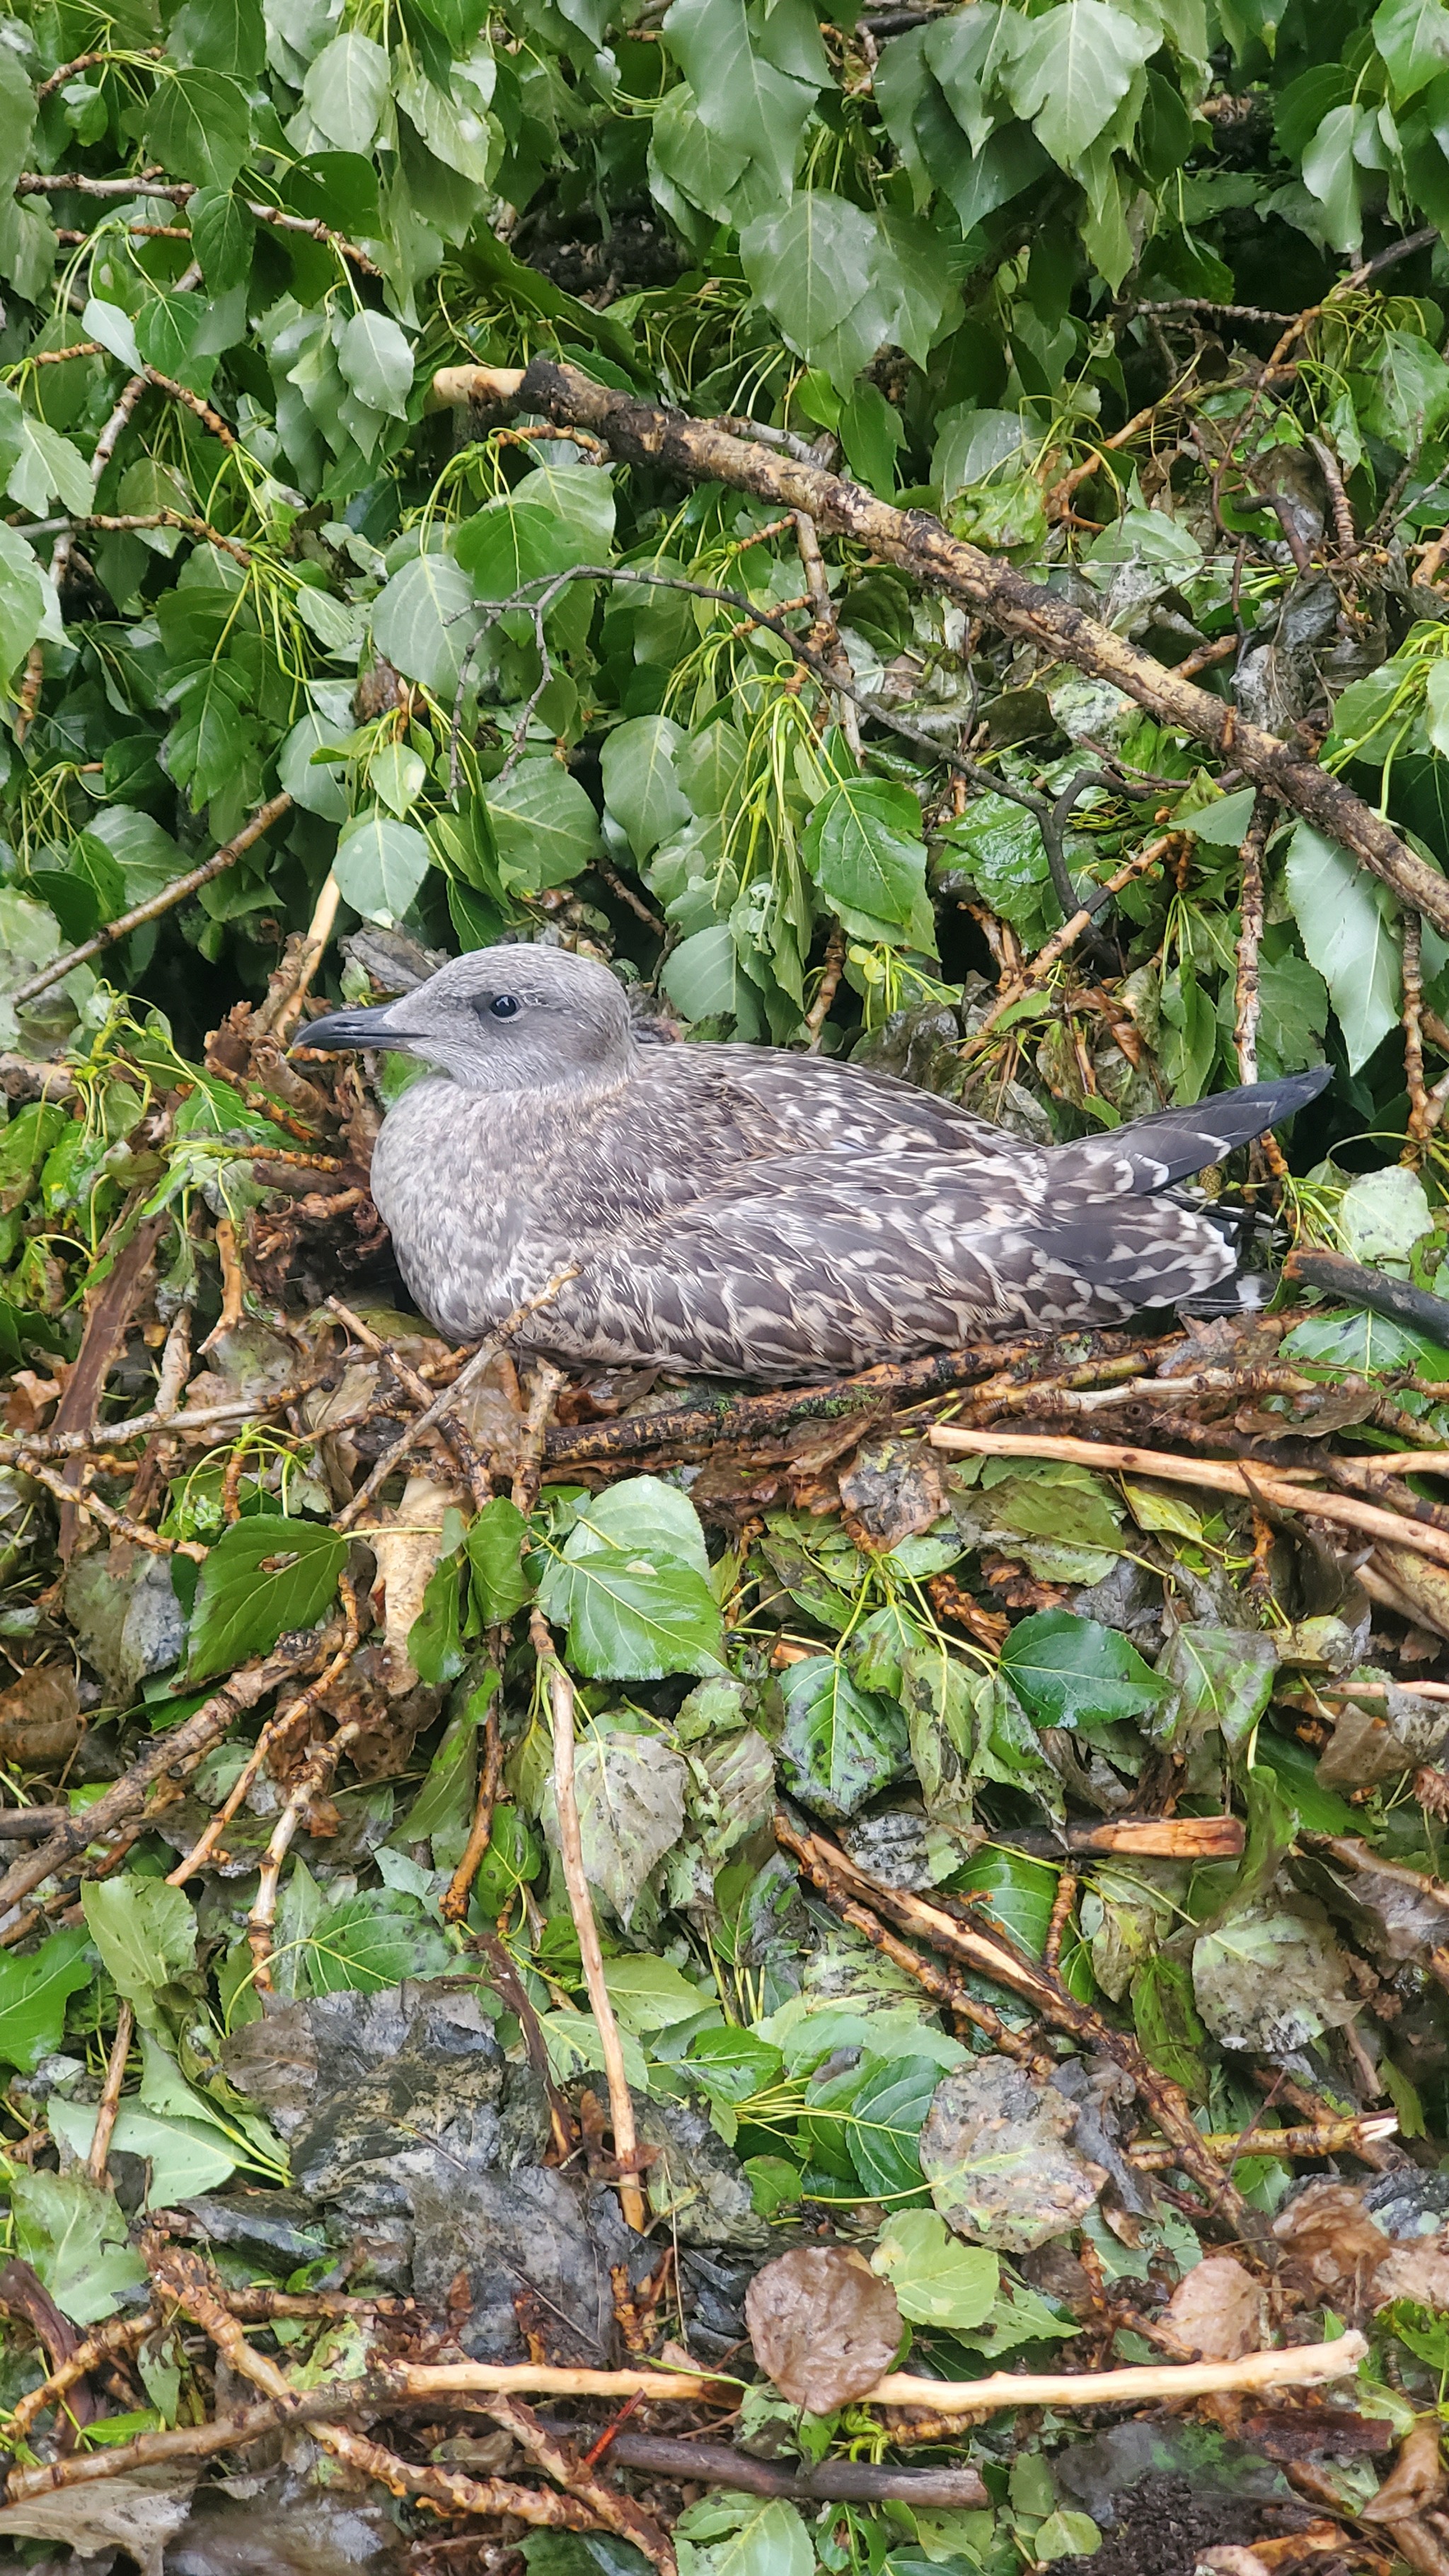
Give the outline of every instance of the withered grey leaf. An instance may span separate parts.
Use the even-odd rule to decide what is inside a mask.
[[[998,2057],[975,2062],[948,2075],[937,2089],[920,2138],[920,2159],[936,2208],[958,2234],[1006,2253],[1025,2253],[1077,2225],[1108,2179],[1105,2169],[1070,2144],[1080,2107],[1053,2085]]]
[[[1196,1942],[1192,1956],[1196,2005],[1207,2027],[1225,2046],[1279,2055],[1299,2049],[1327,2029],[1350,2021],[1356,2008],[1346,1994],[1346,1966],[1321,1905],[1303,1896],[1286,1905],[1266,1902],[1236,1912]]]
[[[746,2319],[756,2360],[790,2402],[814,2414],[826,2414],[866,2393],[892,2365],[902,2339],[902,2320],[894,2292],[872,2272],[862,2255],[839,2245],[800,2247],[761,2268],[746,2297]]]

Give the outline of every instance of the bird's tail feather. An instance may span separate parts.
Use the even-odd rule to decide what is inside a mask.
[[[1112,1132],[1100,1134],[1060,1149],[1053,1159],[1053,1182],[1107,1194],[1150,1195],[1193,1175],[1259,1136],[1316,1098],[1332,1078],[1332,1066],[1320,1065],[1300,1074],[1232,1090],[1186,1108],[1172,1108],[1152,1114]]]

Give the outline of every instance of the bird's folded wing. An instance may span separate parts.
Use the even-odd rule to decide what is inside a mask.
[[[993,1160],[957,1154],[934,1163],[789,1157],[753,1167],[683,1209],[613,1236],[588,1255],[549,1312],[600,1355],[693,1353],[693,1366],[765,1374],[797,1371],[802,1363],[845,1368],[904,1352],[961,1342],[997,1322],[1039,1323],[1046,1328],[1103,1320],[1201,1293],[1232,1272],[1235,1254],[1208,1220],[1174,1201],[1114,1198],[1055,1207],[1039,1170],[1014,1174]]]

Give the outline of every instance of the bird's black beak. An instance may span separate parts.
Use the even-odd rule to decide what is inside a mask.
[[[406,1048],[410,1034],[391,1017],[397,1005],[391,1003],[378,1006],[345,1008],[303,1025],[293,1043],[293,1048],[325,1050]]]

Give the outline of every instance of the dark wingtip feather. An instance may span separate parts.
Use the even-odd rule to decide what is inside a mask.
[[[1155,1192],[1193,1175],[1261,1135],[1314,1100],[1333,1078],[1333,1068],[1326,1064],[1275,1081],[1246,1086],[1211,1097],[1192,1106],[1158,1111],[1115,1131],[1060,1150],[1062,1163],[1071,1162],[1071,1175],[1134,1194]]]

